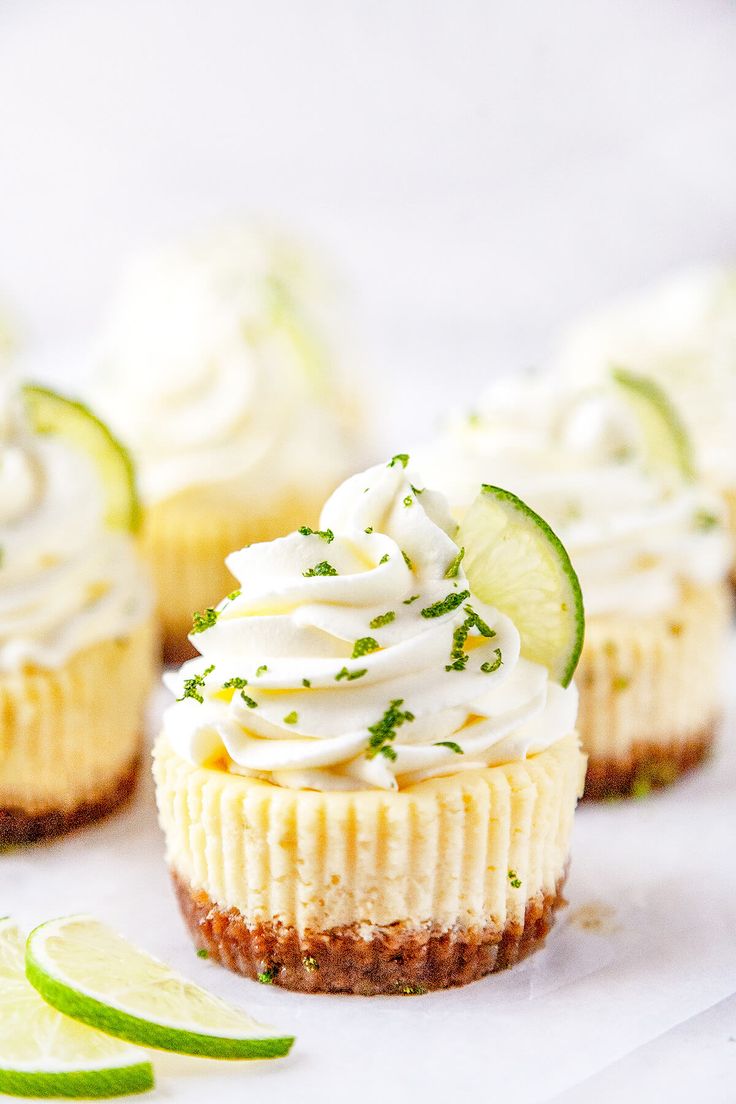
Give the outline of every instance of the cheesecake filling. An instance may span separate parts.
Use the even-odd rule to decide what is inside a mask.
[[[215,766],[297,790],[398,790],[427,779],[525,759],[569,735],[575,727],[577,691],[554,684],[544,668],[521,657],[519,633],[509,619],[472,596],[453,537],[457,528],[442,496],[425,487],[402,455],[348,479],[325,504],[318,531],[305,527],[285,537],[234,552],[226,562],[240,586],[216,608],[196,615],[191,639],[202,655],[164,678],[177,700],[165,713],[164,732],[174,749],[192,764]]]
[[[10,381],[4,381],[0,390],[0,673],[16,671],[28,664],[57,669],[80,650],[107,639],[127,636],[149,616],[152,606],[151,591],[138,562],[130,536],[109,531],[105,526],[103,492],[92,463],[57,437],[33,435],[24,418],[21,401]]]

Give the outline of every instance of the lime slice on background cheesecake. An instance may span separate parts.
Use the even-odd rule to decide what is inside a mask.
[[[565,687],[571,682],[582,650],[585,624],[581,588],[567,551],[547,523],[517,496],[500,488],[484,484],[479,495],[465,514],[455,541],[465,550],[463,566],[472,590],[482,600],[510,617],[521,635],[521,655],[546,667],[553,679]]]
[[[25,938],[13,921],[7,918],[0,920],[0,1094],[29,1097],[105,1098],[142,1092],[153,1087],[153,1069],[145,1054],[139,1050],[68,1018],[46,1004],[25,978]]]
[[[692,444],[686,427],[674,405],[663,388],[652,379],[631,372],[621,367],[611,369],[611,375],[619,393],[635,416],[644,440],[649,462],[655,470],[669,472],[676,471],[686,480],[694,480],[696,472]]]
[[[112,529],[135,531],[140,523],[141,509],[136,487],[134,467],[129,453],[103,422],[85,405],[40,385],[28,384],[21,390],[30,424],[37,434],[59,436],[71,447],[86,455],[93,464],[99,476],[105,495],[105,522]]]
[[[92,917],[81,915],[52,920],[36,928],[28,938],[26,953],[26,976],[47,1003],[68,1016],[126,1041],[158,1049],[205,1057],[229,1059],[274,1058],[287,1055],[295,1039],[253,1020],[246,1012],[228,1004],[189,981],[163,963],[128,943],[123,937]]]

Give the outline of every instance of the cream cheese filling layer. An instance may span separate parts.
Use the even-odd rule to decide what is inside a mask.
[[[550,682],[546,669],[521,657],[519,634],[508,618],[472,597],[452,536],[456,527],[441,496],[424,487],[405,468],[406,456],[347,479],[325,505],[317,533],[307,529],[233,553],[226,562],[241,586],[217,608],[200,618],[190,639],[203,654],[164,679],[178,700],[165,712],[164,731],[181,755],[196,764],[223,763],[230,771],[268,780],[286,788],[323,790],[398,789],[432,777],[472,770],[525,757],[561,739],[574,729],[578,695]]]

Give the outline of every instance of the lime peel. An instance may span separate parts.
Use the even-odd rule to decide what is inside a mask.
[[[226,1004],[182,977],[151,956],[137,949],[104,925],[88,916],[71,916],[40,925],[29,936],[26,952],[26,975],[31,984],[50,1005],[69,1016],[128,1042],[166,1051],[220,1059],[276,1058],[288,1054],[294,1040],[252,1020],[245,1012]],[[129,991],[140,993],[148,988],[152,1006],[167,1000],[172,989],[177,993],[168,1001],[175,1014],[169,1019],[139,1016],[123,1007],[125,993],[115,994],[114,989],[94,991],[89,984],[74,976],[74,956],[84,949],[84,939],[96,940],[95,950],[105,947],[111,962],[125,958],[137,982],[129,985]],[[206,1030],[207,1008],[214,1018],[230,1017],[234,1025],[231,1034]],[[64,945],[64,929],[73,929],[75,925],[81,930],[81,942],[74,943],[74,937]],[[65,970],[58,949],[65,950],[73,969]],[[56,939],[56,952],[51,954],[50,943]],[[180,1014],[179,1023],[175,1022],[177,1010]],[[205,1010],[197,1020],[196,1012]]]
[[[521,635],[521,655],[548,668],[551,676],[565,688],[570,684],[582,651],[585,627],[583,599],[579,581],[566,549],[547,522],[512,492],[484,483],[480,493],[465,515],[456,542],[465,548],[464,570],[472,591],[483,601],[510,617]]]
[[[142,511],[137,491],[134,466],[129,452],[105,424],[82,402],[69,398],[41,385],[27,384],[21,388],[27,415],[32,428],[38,435],[56,435],[87,456],[95,467],[103,487],[105,498],[105,522],[110,528],[135,532],[140,526]]]
[[[611,370],[611,376],[619,391],[636,417],[644,437],[651,463],[656,467],[667,470],[677,470],[685,480],[690,481],[696,479],[696,470],[691,439],[682,418],[665,390],[653,379],[630,371],[624,367],[614,366]]]

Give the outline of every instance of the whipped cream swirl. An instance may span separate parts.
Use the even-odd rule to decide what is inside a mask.
[[[702,586],[720,581],[727,573],[730,554],[724,507],[719,497],[704,487],[683,481],[678,472],[657,473],[649,467],[646,442],[636,417],[612,385],[570,388],[556,377],[533,374],[499,379],[487,390],[474,413],[451,418],[441,438],[421,454],[422,470],[446,495],[458,516],[470,505],[481,482],[499,485],[514,491],[549,522],[567,548],[581,582],[588,615],[615,613],[653,613],[676,605],[683,581]]]
[[[310,255],[276,234],[246,226],[237,226],[150,253],[129,269],[112,308],[99,350],[92,394],[97,407],[136,456],[144,501],[157,501],[194,487],[222,486],[229,500],[268,505],[279,493],[304,490],[319,498],[327,494],[350,466],[350,402],[337,367],[339,339],[330,284]]]
[[[227,562],[241,589],[200,618],[191,639],[203,654],[164,679],[178,700],[165,712],[164,729],[177,750],[196,764],[216,764],[287,787],[321,789],[395,788],[427,778],[520,758],[547,746],[573,731],[578,701],[574,687],[565,690],[550,681],[545,668],[521,658],[519,634],[509,619],[472,596],[452,536],[456,528],[443,498],[407,475],[404,456],[349,478],[325,504],[318,532],[301,531],[233,553]]]
[[[733,439],[733,428],[736,423],[736,269],[692,269],[673,277],[633,298],[597,312],[576,325],[563,341],[560,357],[561,369],[573,380],[589,382],[608,372],[611,365],[620,365],[658,380],[671,394],[692,434],[705,477],[716,487],[736,489],[736,450]]]
[[[33,436],[24,419],[22,404],[9,379],[0,381],[0,667],[0,672],[17,670],[28,664],[49,668],[58,667],[79,650],[103,640],[126,635],[152,611],[151,591],[138,563],[132,540],[126,534],[109,532],[103,522],[103,493],[94,468],[86,457],[53,436]]]

